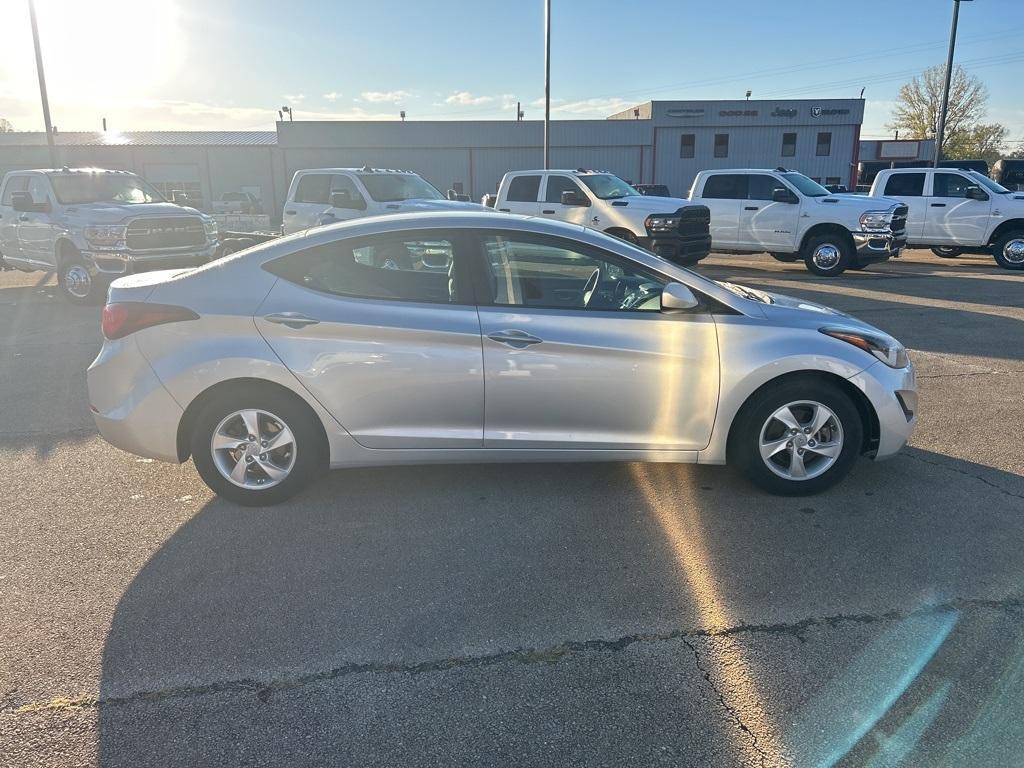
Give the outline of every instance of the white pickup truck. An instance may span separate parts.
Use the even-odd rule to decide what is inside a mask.
[[[836,276],[848,269],[860,270],[871,263],[897,256],[906,244],[905,223],[908,208],[897,199],[871,198],[860,195],[833,193],[803,174],[783,168],[702,171],[696,175],[688,199],[705,204],[710,209],[712,242],[715,250],[750,253],[767,251],[779,261],[792,262],[802,258],[808,270],[815,274],[828,277]]]
[[[413,171],[367,168],[331,168],[298,170],[294,175],[289,188],[283,214],[282,227],[284,233],[288,234],[324,224],[376,215],[432,210],[485,210],[480,204],[445,198],[435,187]]]
[[[884,169],[877,174],[869,194],[874,199],[882,195],[902,201],[908,207],[907,236],[909,245],[915,247],[930,247],[938,255],[945,258],[953,258],[965,252],[991,254],[1001,267],[1012,270],[1024,270],[1024,193],[1011,191],[976,171],[946,168],[915,168],[911,169]]]
[[[706,207],[683,199],[642,195],[623,180],[608,172],[578,169],[574,170],[525,170],[506,173],[501,182],[493,205],[498,211],[557,219],[598,229],[639,245],[677,264],[692,265],[709,254],[711,243],[708,227],[709,215]]]

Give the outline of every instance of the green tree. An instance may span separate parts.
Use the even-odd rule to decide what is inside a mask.
[[[7,132],[13,132],[14,129],[10,121],[4,118],[0,117],[0,133]]]
[[[982,122],[986,114],[988,91],[978,77],[968,74],[960,65],[955,65],[952,73],[941,157],[945,159],[985,159],[990,161],[999,157],[1008,131],[998,123],[987,124]],[[901,87],[889,128],[898,129],[910,138],[935,139],[944,83],[945,66],[937,65],[931,67]]]

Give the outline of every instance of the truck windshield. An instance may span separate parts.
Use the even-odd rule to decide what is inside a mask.
[[[1011,191],[980,173],[976,171],[970,171],[969,175],[972,179],[992,192],[996,194],[1007,194]]]
[[[636,196],[640,194],[637,190],[618,177],[610,174],[593,174],[591,175],[583,175],[578,177],[594,194],[597,198],[603,200],[616,199],[628,196]]]
[[[794,186],[804,195],[810,197],[820,197],[827,196],[831,194],[826,188],[804,175],[799,173],[783,173],[782,177]]]
[[[413,199],[425,199],[429,200],[444,199],[443,195],[433,186],[418,176],[411,174],[368,174],[359,176],[372,199],[378,202],[396,202]]]
[[[165,198],[145,181],[135,176],[98,173],[77,173],[75,174],[54,174],[49,177],[53,186],[56,197],[61,204],[84,204],[102,202],[115,202],[123,204],[135,204],[159,202],[166,202]]]

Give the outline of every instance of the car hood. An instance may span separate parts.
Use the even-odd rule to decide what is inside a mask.
[[[881,333],[885,333],[879,329],[840,310],[815,302],[779,293],[757,291],[770,301],[763,303],[762,309],[767,320],[790,326],[807,327],[820,327],[826,325],[841,325]]]
[[[631,211],[638,211],[646,214],[651,213],[673,213],[681,207],[693,205],[691,201],[680,198],[636,195],[600,201],[604,204],[619,208],[624,208]]]
[[[89,219],[89,223],[110,224],[119,223],[143,216],[182,216],[186,215],[197,216],[202,215],[198,210],[170,203],[120,204],[112,202],[98,202],[94,203],[69,206],[65,209],[68,215]]]
[[[887,209],[894,205],[901,205],[902,201],[892,198],[880,196],[876,197],[846,193],[836,193],[825,197],[808,199],[825,208],[840,208],[848,210],[863,212]]]

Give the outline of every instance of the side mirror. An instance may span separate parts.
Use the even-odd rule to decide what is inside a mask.
[[[560,204],[568,206],[581,206],[586,207],[590,205],[590,201],[580,193],[578,191],[566,190],[561,193],[560,200]]]
[[[364,201],[354,199],[348,190],[339,190],[331,193],[330,198],[331,206],[335,208],[362,210],[366,207]]]
[[[661,295],[661,307],[663,312],[672,312],[689,310],[699,306],[699,302],[690,288],[680,283],[673,282],[665,286]]]
[[[779,187],[773,189],[772,194],[772,201],[781,203],[794,204],[798,203],[799,201],[796,195],[788,189]]]
[[[966,187],[965,196],[970,199],[981,201],[985,201],[989,200],[989,195],[979,187],[974,185]]]
[[[449,201],[453,201],[468,202],[470,199],[469,195],[462,193],[460,193],[453,189],[448,189],[446,195],[446,196]]]

